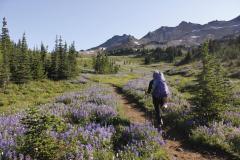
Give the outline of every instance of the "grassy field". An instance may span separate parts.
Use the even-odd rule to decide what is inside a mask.
[[[33,106],[41,104],[47,103],[53,100],[53,98],[65,92],[71,91],[75,91],[80,89],[84,86],[80,84],[73,84],[69,82],[71,81],[56,81],[44,80],[42,81],[33,81],[27,84],[22,85],[10,84],[7,89],[4,93],[0,92],[0,112],[3,113],[13,113],[22,109],[24,109],[30,106]]]

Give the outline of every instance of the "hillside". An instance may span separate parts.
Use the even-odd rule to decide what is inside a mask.
[[[101,49],[107,49],[109,50],[121,48],[131,48],[139,45],[139,41],[133,36],[124,34],[124,35],[121,36],[117,35],[108,40],[104,43],[96,47],[90,49],[90,50]]]
[[[173,46],[184,45],[188,47],[195,46],[199,45],[208,39],[221,39],[226,36],[233,35],[240,35],[240,15],[238,17],[229,21],[212,21],[208,23],[203,25],[189,22],[182,21],[178,26],[174,27],[170,27],[164,26],[154,31],[147,34],[140,39],[139,40],[130,35],[115,36],[108,40],[104,43],[96,47],[89,49],[92,50],[103,48],[109,50],[113,50],[121,48],[137,48],[141,47],[154,48],[160,47]]]

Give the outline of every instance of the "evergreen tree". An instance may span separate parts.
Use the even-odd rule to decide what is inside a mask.
[[[58,64],[59,62],[58,75],[58,79],[66,79],[70,76],[67,75],[69,75],[68,70],[68,66],[67,51],[67,45],[65,41],[64,47],[62,43],[62,39],[60,36],[58,47],[59,59]]]
[[[14,82],[18,84],[20,84],[27,83],[30,79],[31,81],[31,69],[30,56],[28,52],[27,42],[26,39],[25,34],[24,32],[22,39],[20,49],[18,51],[16,63],[16,69],[14,75]]]
[[[77,55],[74,42],[73,42],[69,48],[68,60],[69,68],[68,66],[69,70],[70,77],[72,77],[76,76],[77,72]]]
[[[113,64],[109,58],[106,54],[107,53],[98,53],[96,57],[93,58],[93,67],[96,73],[102,74],[117,73],[119,69],[119,66]]]
[[[58,58],[59,60],[58,54],[59,50],[58,45],[58,37],[56,37],[55,46],[55,48],[51,55],[51,64],[49,72],[48,71],[49,75],[48,76],[53,79],[56,80],[58,79],[58,66],[59,68],[58,63]]]
[[[3,24],[1,38],[1,44],[0,46],[2,57],[0,60],[2,59],[2,61],[0,61],[0,87],[5,89],[6,86],[10,79],[9,59],[11,44],[11,43],[7,26],[6,18],[4,16],[3,20]]]
[[[45,78],[46,77],[45,70],[44,66],[42,62],[42,58],[41,60],[42,56],[41,53],[38,51],[34,51],[32,54],[32,62],[31,60],[32,64],[31,66],[32,72],[32,78],[35,80],[40,80]]]
[[[144,64],[148,65],[149,64],[151,63],[151,56],[150,55],[146,55],[144,59]]]
[[[40,58],[42,65],[43,63],[44,73],[46,76],[49,67],[47,61],[47,46],[46,48],[42,42],[41,45],[40,52],[41,58],[41,60]]]
[[[221,115],[227,110],[229,106],[232,102],[232,89],[228,81],[219,61],[212,55],[209,55],[209,52],[208,43],[205,43],[203,47],[202,53],[202,57],[203,69],[199,79],[199,91],[196,97],[196,107],[194,108],[195,116],[200,124],[205,124],[212,121],[217,121],[221,120]]]
[[[19,60],[18,59],[21,49],[21,43],[22,43],[20,39],[19,40],[17,44],[15,44],[13,51],[11,55],[10,62],[10,67],[11,77],[11,81],[15,82],[17,78],[18,75],[17,72]]]

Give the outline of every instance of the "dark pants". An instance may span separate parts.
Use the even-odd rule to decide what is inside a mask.
[[[153,95],[152,100],[153,98],[153,103],[155,110],[155,115],[156,121],[155,125],[156,127],[160,127],[161,123],[162,114],[162,110],[161,109],[164,103],[164,99],[162,98],[155,98]]]

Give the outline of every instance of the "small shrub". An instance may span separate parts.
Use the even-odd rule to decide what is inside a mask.
[[[234,150],[240,157],[240,135],[237,135],[235,136],[230,140],[232,148],[233,148],[233,152]]]
[[[63,144],[62,144],[48,134],[48,132],[53,131],[58,131],[63,130],[63,125],[61,122],[61,120],[53,116],[46,115],[42,115],[38,110],[37,108],[30,108],[27,113],[27,116],[22,119],[22,124],[25,126],[26,130],[23,137],[19,137],[18,140],[18,150],[19,152],[24,154],[25,155],[29,154],[32,158],[42,160],[48,160],[59,159],[61,156],[60,152],[59,154],[59,149],[60,151]]]

